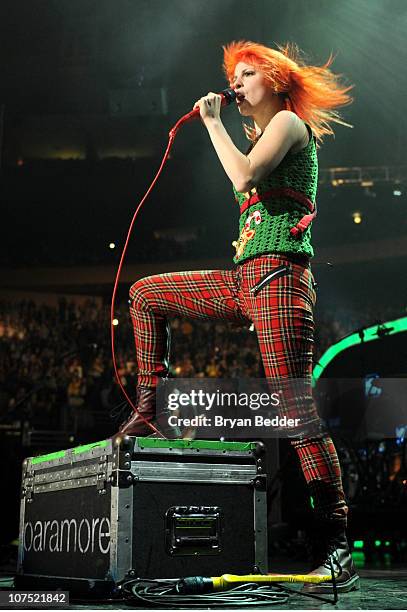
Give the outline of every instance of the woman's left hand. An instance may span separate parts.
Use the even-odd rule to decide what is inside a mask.
[[[210,91],[207,95],[201,98],[195,103],[193,108],[199,108],[201,118],[204,123],[208,120],[216,120],[220,118],[220,113],[222,97],[221,95],[211,92]]]

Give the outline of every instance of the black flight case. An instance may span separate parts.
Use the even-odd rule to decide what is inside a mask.
[[[267,571],[267,523],[266,482],[264,448],[260,442],[227,442],[203,440],[170,440],[130,437],[117,437],[63,451],[26,459],[23,464],[18,565],[16,580],[17,588],[64,590],[86,594],[113,594],[121,583],[134,578],[173,578],[189,576],[217,576],[225,573],[244,574]]]

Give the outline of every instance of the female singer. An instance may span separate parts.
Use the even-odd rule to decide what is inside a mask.
[[[158,380],[168,374],[167,347],[168,343],[167,316],[175,315],[201,319],[218,319],[253,324],[257,335],[266,377],[283,381],[298,379],[309,381],[306,397],[302,397],[301,406],[290,397],[280,408],[280,413],[301,418],[309,425],[318,421],[311,390],[312,357],[314,328],[313,311],[316,299],[315,284],[310,264],[313,253],[311,241],[311,226],[316,214],[315,202],[318,176],[317,145],[327,135],[333,134],[331,123],[344,123],[335,109],[351,102],[349,90],[330,69],[332,57],[321,67],[304,64],[294,46],[280,47],[276,50],[253,42],[241,41],[224,46],[224,70],[231,87],[236,91],[239,114],[253,123],[244,127],[251,144],[247,155],[236,148],[221,120],[221,96],[211,92],[196,102],[203,124],[207,130],[215,151],[233,187],[240,215],[234,270],[209,270],[160,274],[139,280],[130,288],[131,316],[133,321],[139,374],[137,400],[137,409],[119,431],[126,435],[147,435],[152,431],[139,415],[161,428],[160,416],[156,415],[155,390]],[[337,574],[338,590],[349,591],[359,586],[345,534],[347,507],[342,487],[340,466],[334,445],[329,435],[321,432],[311,436],[303,434],[290,441],[298,456],[314,505],[325,547],[315,564],[314,574],[330,574],[331,562]],[[306,586],[308,592],[325,592],[333,588],[330,583]],[[177,434],[167,427],[164,432],[169,436]]]

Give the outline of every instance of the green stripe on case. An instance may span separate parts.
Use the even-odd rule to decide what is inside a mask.
[[[78,454],[83,453],[95,448],[105,448],[107,445],[107,440],[104,440],[97,442],[79,446],[74,448],[72,450],[74,454]]]
[[[57,459],[62,458],[66,455],[65,454],[66,451],[58,451],[56,452],[41,456],[31,458],[31,464],[36,464]]]
[[[170,448],[193,449],[206,449],[222,451],[237,451],[248,452],[253,450],[257,447],[255,442],[226,442],[206,440],[190,440],[176,439],[172,440],[137,437],[137,445],[142,448]]]

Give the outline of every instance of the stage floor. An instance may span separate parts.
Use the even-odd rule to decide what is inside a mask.
[[[250,609],[273,610],[296,610],[303,609],[326,610],[332,609],[345,610],[373,610],[377,609],[392,610],[407,610],[407,564],[397,565],[377,561],[373,564],[366,564],[357,562],[360,579],[360,590],[340,595],[336,606],[307,597],[301,596],[297,591],[302,587],[295,585],[291,587],[294,591],[285,604],[254,606],[250,606]],[[145,605],[130,605],[118,600],[112,603],[72,601],[68,609],[89,610],[124,610],[130,607],[138,609],[159,609],[160,606],[149,607]],[[280,561],[273,559],[271,566],[271,571],[289,573],[300,573],[304,571],[304,564],[285,560]],[[13,578],[11,568],[8,563],[8,567],[0,567],[0,590],[12,590]],[[160,609],[169,609],[167,606]]]

